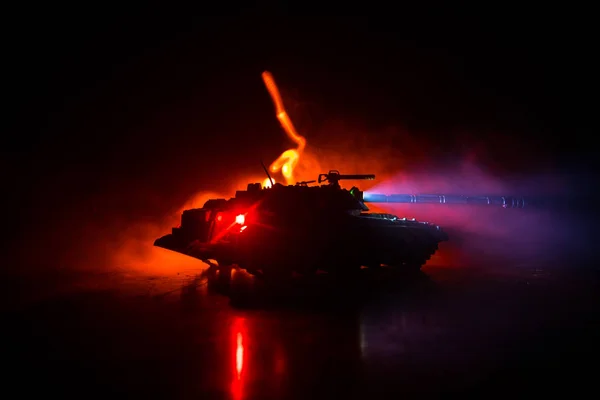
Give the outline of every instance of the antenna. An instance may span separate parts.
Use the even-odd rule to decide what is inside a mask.
[[[263,161],[261,159],[261,164],[271,184],[272,189],[274,187],[274,183],[272,178],[269,173],[268,170],[265,165]]]

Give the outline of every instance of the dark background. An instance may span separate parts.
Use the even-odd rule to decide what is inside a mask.
[[[531,8],[476,10],[436,9],[430,13],[404,8],[385,12],[386,17],[293,17],[294,7],[266,5],[248,8],[231,17],[200,17],[196,11],[144,7],[136,9],[52,7],[15,11],[8,26],[4,59],[9,109],[3,147],[2,168],[8,221],[17,227],[17,235],[45,237],[86,224],[91,218],[101,222],[116,214],[138,218],[159,216],[199,190],[218,187],[220,181],[247,169],[257,169],[258,159],[272,160],[290,144],[281,133],[259,74],[265,69],[273,72],[285,96],[294,99],[290,113],[308,139],[309,145],[335,147],[337,141],[350,140],[338,132],[328,136],[321,133],[332,119],[355,127],[368,142],[404,147],[403,139],[395,140],[388,127],[400,127],[410,133],[411,147],[419,149],[418,163],[435,165],[476,154],[476,162],[500,175],[518,172],[591,174],[596,122],[592,116],[594,71],[591,23],[582,12]],[[589,181],[582,181],[581,190],[591,187]]]
[[[270,313],[268,300],[240,284],[259,304],[257,312],[236,309],[232,294],[216,292],[208,277],[204,293],[200,283],[202,263],[151,247],[153,240],[171,228],[166,217],[199,191],[224,191],[255,169],[261,177],[259,159],[270,162],[291,145],[279,127],[259,73],[268,69],[275,76],[295,124],[318,154],[343,153],[339,160],[365,167],[353,172],[423,176],[430,191],[454,186],[448,179],[465,159],[484,171],[483,180],[504,183],[517,174],[536,187],[537,177],[569,177],[569,183],[559,189],[595,200],[596,57],[591,11],[485,4],[486,10],[432,7],[428,12],[399,4],[372,17],[292,17],[293,12],[311,12],[273,3],[250,6],[230,17],[204,17],[200,11],[158,7],[127,8],[87,3],[81,6],[53,4],[5,11],[3,46],[4,110],[1,167],[4,239],[1,310],[9,338],[2,341],[19,392],[39,388],[77,394],[132,393],[136,397],[166,393],[167,398],[228,392],[236,359],[235,321],[246,320],[248,392],[264,399],[272,383],[285,378],[284,393],[300,398],[333,392],[356,397],[365,365],[376,385],[366,385],[370,392],[442,390],[447,385],[514,391],[588,390],[597,357],[597,270],[571,256],[595,249],[591,209],[578,208],[578,219],[559,213],[538,214],[529,210],[411,208],[411,214],[442,224],[452,237],[425,268],[422,283],[390,279],[390,286],[372,284],[373,302],[358,310],[350,303],[365,290],[362,280],[355,288],[335,283],[336,290],[316,297],[318,313],[305,308],[304,300]],[[289,364],[281,376],[270,364],[280,351]],[[555,255],[576,241],[567,263]],[[349,312],[327,312],[324,306],[337,304]],[[368,341],[367,354],[356,343]],[[429,168],[441,173],[416,175]]]

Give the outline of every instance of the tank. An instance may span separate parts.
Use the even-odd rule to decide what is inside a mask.
[[[246,190],[237,191],[232,199],[209,199],[202,207],[183,211],[180,226],[172,228],[171,233],[157,239],[154,245],[211,263],[217,262],[218,266],[237,266],[256,276],[284,277],[295,274],[312,275],[320,271],[345,274],[364,268],[390,267],[418,271],[437,250],[440,242],[448,240],[447,234],[438,226],[431,223],[402,218],[390,214],[369,212],[363,192],[356,187],[345,189],[340,186],[340,180],[375,180],[375,175],[342,175],[337,170],[319,175],[316,181],[299,182],[294,185],[273,184],[265,188],[259,183],[249,183]],[[379,194],[375,201],[407,200],[394,195],[383,198]]]

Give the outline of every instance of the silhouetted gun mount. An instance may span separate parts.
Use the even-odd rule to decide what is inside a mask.
[[[328,184],[334,186],[339,187],[339,180],[375,180],[375,174],[362,174],[342,175],[336,170],[332,170],[325,174],[320,174],[318,177],[318,183],[320,184],[324,182],[330,183]]]

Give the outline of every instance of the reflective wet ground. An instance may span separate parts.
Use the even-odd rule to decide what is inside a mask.
[[[365,270],[356,280],[334,281],[326,275],[276,288],[263,285],[243,272],[234,270],[229,281],[212,269],[184,270],[158,276],[119,272],[96,274],[56,273],[28,281],[24,287],[5,280],[9,297],[3,306],[4,323],[3,358],[9,368],[6,381],[22,398],[32,394],[65,398],[212,398],[235,399],[394,398],[409,394],[418,396],[462,392],[490,397],[536,395],[562,390],[569,394],[594,393],[598,359],[599,318],[596,312],[597,273],[574,267],[551,268],[515,266],[448,268],[429,266],[417,277],[387,272],[376,276]]]

